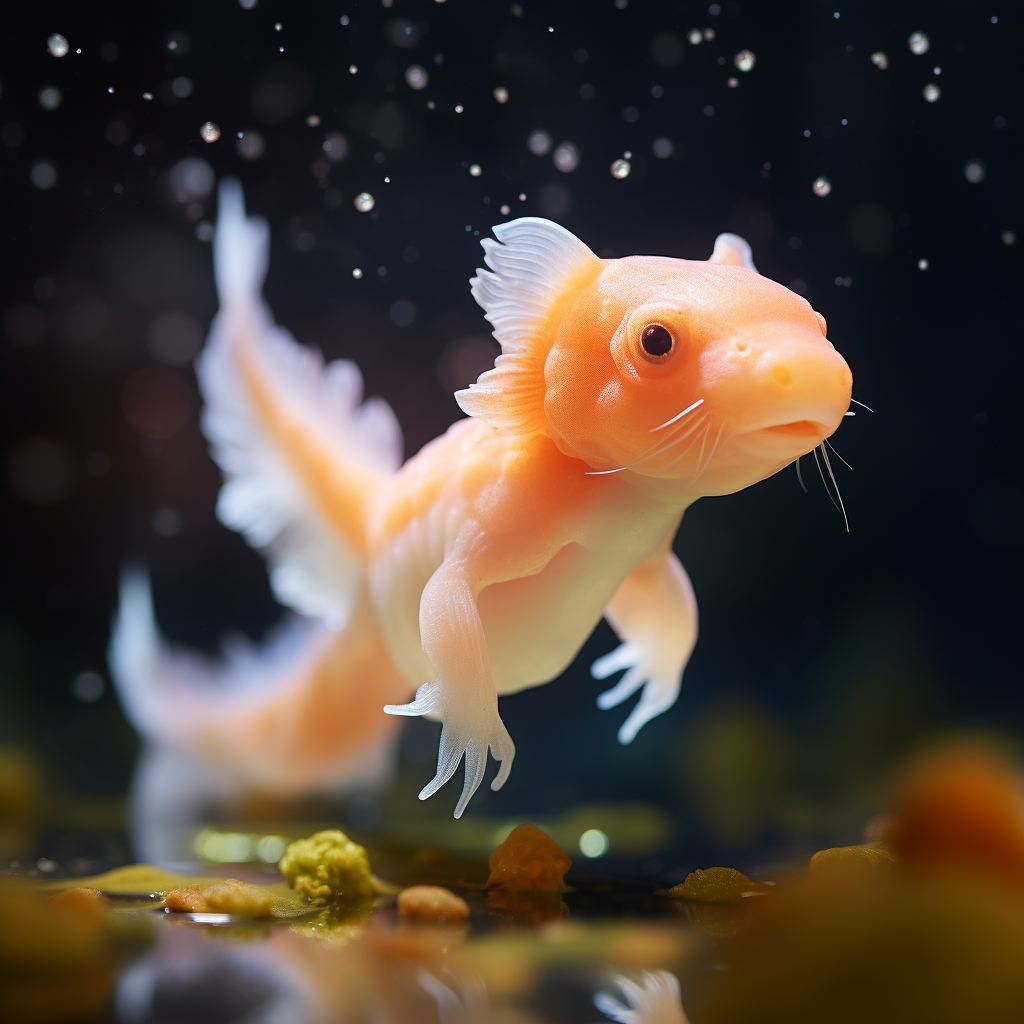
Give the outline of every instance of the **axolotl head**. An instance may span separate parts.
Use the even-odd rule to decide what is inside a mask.
[[[816,447],[836,430],[851,402],[852,374],[828,338],[825,320],[804,298],[757,273],[744,240],[722,235],[709,262],[639,256],[601,260],[569,233],[547,221],[528,218],[495,229],[503,245],[484,245],[493,274],[482,270],[474,282],[474,293],[486,310],[504,350],[495,368],[458,396],[463,409],[508,426],[547,430],[560,448],[598,472],[627,471],[675,482],[693,494],[727,494],[767,477]]]

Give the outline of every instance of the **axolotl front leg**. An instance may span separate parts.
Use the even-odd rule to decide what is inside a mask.
[[[630,743],[643,725],[672,706],[678,696],[682,673],[696,642],[698,621],[696,600],[687,574],[671,549],[674,529],[654,553],[632,571],[620,585],[605,611],[605,617],[623,642],[618,648],[592,663],[591,674],[596,679],[604,679],[625,668],[625,673],[617,683],[597,698],[600,709],[610,709],[620,704],[642,686],[644,693],[618,732],[620,743]]]
[[[436,679],[419,687],[414,701],[404,705],[388,705],[384,710],[391,714],[410,716],[433,715],[443,721],[436,776],[419,794],[421,801],[430,797],[453,776],[464,754],[466,759],[464,788],[454,814],[458,819],[484,777],[488,748],[502,764],[490,787],[497,791],[508,778],[515,752],[514,743],[500,718],[497,705],[497,695],[488,660],[486,637],[476,601],[482,585],[477,562],[473,555],[474,524],[465,524],[454,550],[436,570],[424,588],[420,603],[420,634],[423,650],[436,670]]]

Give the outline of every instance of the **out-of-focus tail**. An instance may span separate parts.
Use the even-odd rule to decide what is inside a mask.
[[[362,401],[362,377],[354,363],[342,359],[326,365],[319,352],[298,345],[288,332],[276,325],[260,293],[268,262],[269,235],[265,221],[246,216],[240,184],[229,179],[220,185],[218,222],[214,239],[215,272],[221,305],[196,368],[205,403],[202,426],[226,479],[216,512],[224,524],[243,533],[255,547],[267,550],[271,566],[271,582],[277,598],[304,614],[319,617],[338,627],[345,622],[363,580],[366,504],[402,462],[401,432],[391,408],[379,398]]]
[[[347,625],[339,632],[313,620],[291,617],[260,646],[237,640],[220,661],[171,647],[161,636],[155,623],[148,579],[140,569],[125,572],[109,650],[110,670],[126,714],[143,737],[162,749],[175,750],[198,759],[238,785],[287,796],[311,791],[363,787],[383,780],[389,773],[396,726],[380,709],[387,701],[407,697],[409,686],[391,663],[361,599]]]

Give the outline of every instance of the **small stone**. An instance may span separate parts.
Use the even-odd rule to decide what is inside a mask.
[[[402,891],[397,897],[397,910],[402,916],[421,920],[442,921],[463,921],[469,917],[469,905],[461,898],[446,888],[430,885],[415,885]]]

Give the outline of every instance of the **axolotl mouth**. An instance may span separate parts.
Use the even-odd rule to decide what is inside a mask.
[[[833,432],[829,426],[816,420],[802,419],[758,428],[735,435],[732,441],[743,451],[762,458],[779,459],[793,459],[810,451]]]

